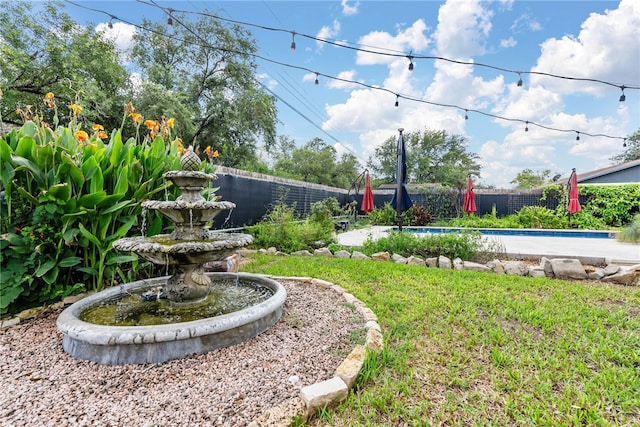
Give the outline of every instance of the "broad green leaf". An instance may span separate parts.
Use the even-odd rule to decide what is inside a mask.
[[[41,277],[46,283],[50,285],[54,284],[57,278],[59,273],[59,269],[58,266],[56,266],[50,270],[45,274]]]
[[[90,208],[94,207],[103,201],[107,196],[105,191],[100,191],[98,192],[92,193],[82,196],[78,201],[79,205],[83,207]]]
[[[33,121],[29,121],[24,124],[20,130],[20,133],[29,137],[34,138],[37,134],[37,129],[36,125]]]
[[[95,157],[93,156],[92,156],[88,158],[82,163],[82,170],[85,180],[90,180],[99,168],[98,162],[97,162]]]
[[[0,309],[5,309],[23,293],[23,287],[19,284],[15,283],[10,286],[5,285],[6,281],[5,282],[4,277],[1,281],[2,285],[0,287]],[[2,272],[3,275],[6,272]]]
[[[46,179],[45,174],[40,167],[39,167],[33,162],[24,157],[12,155],[12,161],[19,166],[15,168],[15,172],[25,170],[29,171],[37,182],[38,186],[43,187]]]
[[[125,200],[117,203],[102,211],[103,214],[108,214],[114,212],[120,211],[129,206],[135,203],[131,200]]]
[[[133,216],[130,216],[124,224],[119,227],[114,234],[108,236],[107,240],[112,241],[122,238],[126,237],[126,236],[128,232],[131,228],[137,221],[137,218]]]
[[[102,245],[98,238],[88,230],[81,224],[79,224],[79,227],[81,234],[97,247],[100,252],[102,251]]]
[[[75,270],[85,273],[86,273],[93,276],[97,276],[98,275],[98,271],[94,268],[92,267],[80,267]]]
[[[36,198],[28,192],[22,187],[16,187],[16,189],[21,196],[26,200],[26,202],[31,204],[35,206],[38,202]]]
[[[97,236],[100,240],[104,241],[105,239],[110,225],[113,220],[113,214],[107,214],[101,213],[98,217],[97,222],[98,220],[98,225]]]
[[[129,168],[125,164],[121,169],[118,175],[116,183],[112,193],[117,194],[126,194],[128,190],[129,185],[128,184],[128,172]]]
[[[119,202],[125,195],[123,194],[111,194],[113,195],[109,195],[103,200],[98,204],[98,207],[110,207]]]
[[[41,277],[53,268],[56,264],[56,260],[49,260],[42,264],[41,264],[34,274],[37,277]]]
[[[78,264],[82,261],[82,258],[76,256],[73,256],[62,259],[59,263],[58,266],[63,268],[70,267],[74,266]]]
[[[64,176],[70,176],[77,188],[81,188],[85,181],[85,178],[81,170],[69,156],[67,153],[63,153],[61,157],[61,163],[62,163],[58,169],[58,179],[62,181]]]
[[[104,190],[103,189],[103,183],[104,185],[102,170],[98,168],[93,175],[90,180],[89,190],[92,194],[93,193]]]
[[[15,150],[15,154],[31,161],[35,160],[34,159],[34,155],[36,150],[36,143],[34,139],[30,137],[22,137],[19,141],[17,146]]]
[[[119,131],[112,136],[109,146],[111,150],[109,157],[110,163],[114,167],[120,163],[122,152],[123,145],[121,135]]]
[[[71,195],[71,186],[65,182],[60,184],[54,185],[49,188],[48,193],[57,199],[61,200],[65,202],[70,199]]]
[[[64,234],[63,235],[63,239],[64,239],[66,243],[72,243],[75,239],[75,238],[80,232],[81,231],[77,228],[71,228],[67,230],[66,230]]]
[[[3,168],[5,166],[5,162],[9,162],[11,159],[11,155],[13,151],[9,145],[5,140],[0,138],[0,162],[1,160],[3,164]]]

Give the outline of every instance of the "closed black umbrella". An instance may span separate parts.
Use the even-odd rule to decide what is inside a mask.
[[[402,230],[402,213],[410,208],[413,204],[413,203],[406,189],[407,168],[406,161],[405,146],[402,132],[404,131],[400,127],[397,148],[397,154],[396,175],[397,183],[396,190],[391,201],[391,206],[396,209],[399,232]]]

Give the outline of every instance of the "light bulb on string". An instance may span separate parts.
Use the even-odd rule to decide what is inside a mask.
[[[314,80],[315,85],[319,85],[319,81],[318,78],[319,74],[317,72],[316,75],[315,82]]]
[[[465,120],[468,120],[469,119],[468,115],[468,111],[469,110],[465,109]]]
[[[395,107],[398,107],[399,105],[399,95],[396,95]]]
[[[523,86],[523,82],[521,77],[521,73],[519,72],[518,71],[519,79],[516,86],[521,87]]]
[[[623,147],[625,148],[627,147],[626,138],[624,138],[623,143]]]
[[[293,32],[292,33],[292,41],[290,47],[291,50],[296,50],[295,35],[297,33]]]
[[[526,121],[525,124],[525,132],[528,132],[529,131],[528,126],[528,121]]]
[[[112,22],[114,18],[115,17],[111,16],[110,21],[108,23],[108,25],[107,23],[109,29],[113,29],[113,22]]]
[[[409,63],[408,69],[409,71],[413,71],[414,67],[414,65],[412,61],[413,60],[413,56],[407,56],[407,57],[410,61],[410,65]]]
[[[173,10],[174,9],[168,9],[169,16],[168,17],[167,21],[167,25],[172,26],[173,26],[173,22],[171,14],[172,14]]]
[[[580,132],[576,131],[577,135],[576,137],[576,141],[579,141],[580,139]]]
[[[623,85],[624,86],[620,86],[622,93],[619,99],[619,102],[625,102],[626,98],[625,94],[624,93],[625,86]]]

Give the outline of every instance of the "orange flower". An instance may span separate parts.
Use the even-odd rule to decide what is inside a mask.
[[[51,92],[47,92],[49,93],[45,94],[45,100],[52,100],[54,98],[54,94]]]
[[[211,160],[218,157],[219,155],[218,150],[212,151],[211,146],[207,146],[204,151],[205,153],[208,157]]]
[[[82,112],[82,106],[81,106],[77,104],[71,104],[67,107],[72,111],[75,116],[80,115]]]
[[[133,112],[129,114],[129,115],[136,124],[140,124],[142,122],[143,118],[143,116],[142,115],[138,113]]]
[[[173,129],[174,127],[175,118],[168,118],[170,119],[166,120],[166,126]]]
[[[158,126],[158,122],[155,120],[145,120],[144,123],[148,130],[153,130]]]
[[[96,132],[96,137],[102,140],[104,140],[108,138],[108,134],[103,130],[100,130]]]
[[[177,150],[178,156],[182,156],[187,150],[188,149],[185,149],[180,138],[176,138],[177,146]]]
[[[125,105],[125,112],[129,115],[133,115],[131,114],[135,113],[135,109],[131,101]]]
[[[83,143],[89,139],[89,138],[88,134],[84,131],[79,130],[74,133],[74,135],[79,141]]]
[[[94,124],[92,127],[93,130],[96,131],[104,131],[104,127],[102,125],[98,124]]]

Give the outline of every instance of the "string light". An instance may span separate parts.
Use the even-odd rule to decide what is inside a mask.
[[[516,86],[521,87],[523,86],[523,82],[521,77],[521,73],[519,72],[518,71],[519,79]]]
[[[318,79],[319,73],[316,73],[315,84],[315,85],[319,85],[319,81]]]
[[[173,26],[173,22],[172,15],[173,9],[170,9],[169,7],[168,11],[169,15],[167,21],[167,25],[172,26]]]
[[[468,115],[468,111],[469,110],[465,109],[465,120],[468,120],[469,119]]]
[[[528,132],[529,131],[528,126],[529,122],[527,120],[525,123],[525,132]]]
[[[580,132],[576,131],[577,136],[576,137],[576,141],[579,141],[580,139]]]
[[[291,50],[296,50],[295,35],[296,34],[295,32],[291,32],[292,36],[292,41],[290,47]]]
[[[622,93],[619,99],[619,102],[625,102],[626,98],[625,94],[624,93],[625,86],[623,85],[624,86],[620,86]]]
[[[594,79],[568,77],[539,72],[514,71],[479,63],[466,63],[445,58],[437,57],[415,56],[411,58],[437,59],[455,63],[482,66],[508,72],[543,75],[549,77],[553,77],[573,80],[595,82],[627,89],[640,89],[640,86],[621,85]],[[401,56],[396,54],[390,54],[354,48],[322,39],[316,39],[315,37],[297,33],[288,30],[274,29],[224,18],[211,14],[188,11],[177,11],[187,13],[198,14],[226,21],[277,31],[288,32],[292,33],[292,47],[295,46],[294,38],[296,34],[322,42],[374,54],[392,56]],[[384,87],[369,85],[361,82],[324,74],[323,75],[331,79],[365,87],[369,89],[393,93],[396,97],[395,107],[399,106],[399,95]],[[105,14],[144,31],[157,32],[150,28],[144,27],[139,24],[114,16],[103,10],[96,9],[68,0],[63,0],[80,8]],[[462,109],[460,106],[429,101],[425,99],[402,95],[403,98],[413,101],[436,106],[451,108]],[[249,54],[255,58],[290,68],[302,70],[308,72],[316,72],[303,67],[280,62],[255,54]],[[521,119],[505,117],[474,109],[468,110],[464,111],[471,111],[484,116],[506,121],[517,122],[525,122]],[[576,140],[579,140],[579,131],[557,128],[527,121],[526,124],[530,124],[547,130],[559,132],[578,132]],[[586,136],[614,139],[623,139],[623,137],[604,134],[594,134],[582,132]],[[165,9],[156,4],[141,0],[137,0],[138,2],[156,7],[176,13],[176,9]],[[170,34],[158,33],[158,35],[178,41],[184,42],[186,41]],[[212,45],[205,42],[205,44],[191,43],[202,47],[221,49]],[[227,52],[242,54],[247,53],[238,51],[226,49]]]
[[[626,138],[624,138],[623,143],[623,147],[625,148],[627,147]]]
[[[110,29],[113,29],[113,24],[112,22],[114,18],[115,17],[111,16],[110,20],[107,25],[108,25],[109,30]]]
[[[414,67],[414,65],[412,61],[413,60],[413,56],[407,56],[407,57],[410,61],[410,65],[409,63],[408,69],[409,71],[413,71]]]

